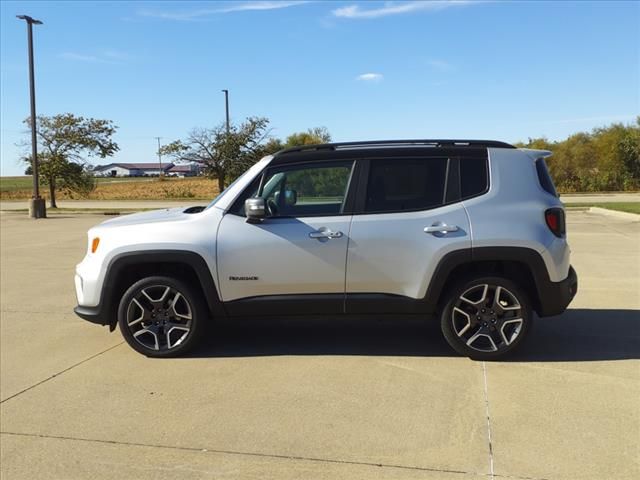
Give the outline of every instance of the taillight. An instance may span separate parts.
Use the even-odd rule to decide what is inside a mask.
[[[564,236],[566,232],[565,217],[564,210],[560,208],[552,208],[545,211],[545,220],[548,227],[555,236],[560,237]]]

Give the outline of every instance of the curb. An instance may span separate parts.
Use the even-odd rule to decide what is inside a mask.
[[[577,206],[565,207],[565,211],[570,212],[574,211],[575,212],[584,212],[589,210],[591,208],[587,205],[583,206]]]
[[[589,213],[593,213],[617,218],[627,220],[636,221],[636,222],[640,221],[640,215],[634,213],[624,212],[597,207],[590,207],[588,210]]]

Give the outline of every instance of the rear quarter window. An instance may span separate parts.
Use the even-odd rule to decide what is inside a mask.
[[[554,184],[550,175],[544,158],[538,158],[535,162],[536,169],[540,185],[544,190],[553,195],[557,197],[558,195]]]
[[[488,174],[487,159],[478,157],[464,157],[460,159],[460,176],[461,200],[479,195],[488,190]]]

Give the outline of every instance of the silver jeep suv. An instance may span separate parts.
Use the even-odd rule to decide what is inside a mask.
[[[520,346],[530,328],[535,311],[540,317],[563,313],[577,291],[577,277],[570,263],[563,206],[558,198],[544,160],[551,152],[517,149],[503,142],[460,140],[411,140],[339,143],[291,148],[262,159],[207,206],[142,213],[109,220],[89,230],[88,253],[76,269],[77,314],[84,319],[119,329],[128,343],[140,353],[155,357],[179,355],[194,347],[211,319],[264,316],[399,316],[438,317],[447,342],[459,353],[477,359],[497,359]]]

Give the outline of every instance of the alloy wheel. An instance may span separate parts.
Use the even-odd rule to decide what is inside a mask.
[[[126,309],[126,325],[135,341],[147,349],[158,351],[164,351],[171,350],[183,343],[191,331],[193,315],[191,306],[183,294],[175,288],[167,285],[151,285],[140,289],[131,299]]]
[[[458,297],[451,312],[451,320],[454,333],[470,348],[482,352],[497,352],[505,349],[515,341],[522,332],[524,323],[522,307],[516,296],[506,288],[502,286],[489,284],[479,284],[468,289]]]

